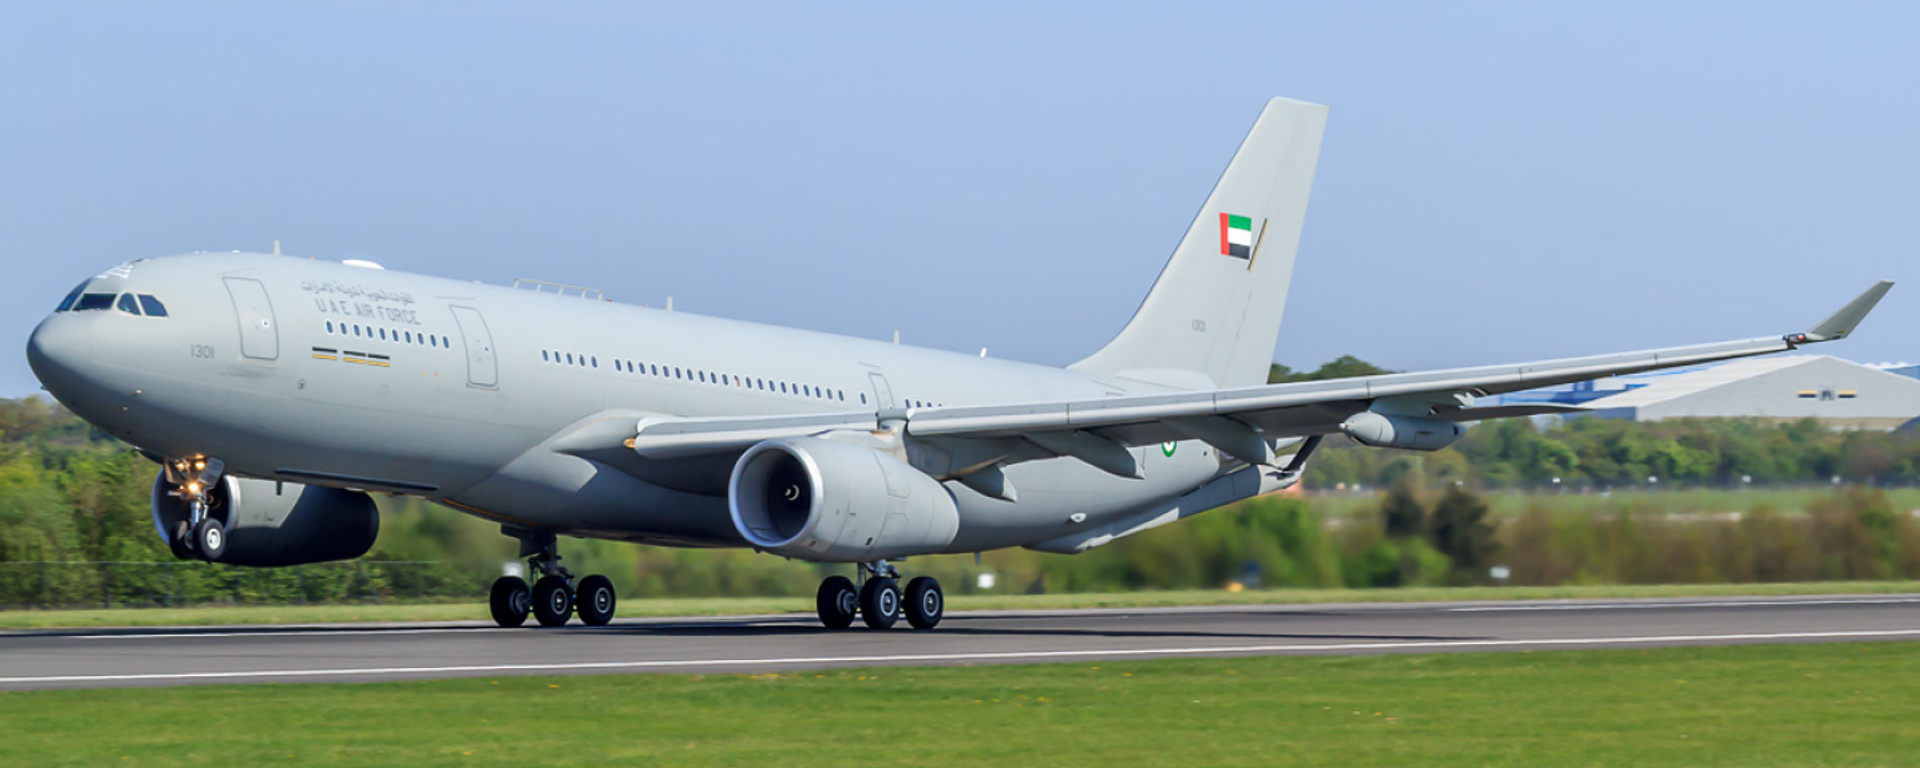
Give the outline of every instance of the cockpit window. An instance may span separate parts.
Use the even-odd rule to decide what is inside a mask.
[[[141,294],[138,299],[147,317],[167,317],[168,314],[162,302],[152,295]]]
[[[107,293],[87,293],[81,295],[72,307],[72,311],[90,311],[105,310],[110,308],[114,305],[115,294]]]
[[[137,316],[141,314],[135,294],[128,293],[120,296],[116,306],[120,311]]]
[[[86,283],[82,283],[65,296],[56,309],[55,313],[69,311],[82,294]]]

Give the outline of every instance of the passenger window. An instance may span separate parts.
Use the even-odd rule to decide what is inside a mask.
[[[331,321],[326,321],[325,325],[326,331],[329,335],[335,334],[334,325]]]
[[[868,402],[865,394],[861,392],[860,397],[860,403],[864,405]]]
[[[591,366],[592,367],[597,369],[598,366],[597,361],[597,356],[595,356],[590,358]]]
[[[74,308],[74,304],[80,298],[86,283],[82,283],[65,296],[54,312],[65,312]]]
[[[137,316],[141,314],[134,294],[129,293],[120,295],[116,308],[125,313]]]
[[[541,352],[543,362],[550,362],[549,352],[543,349]]]
[[[112,308],[115,298],[115,294],[107,293],[88,293],[80,296],[72,308],[75,311],[97,311]]]
[[[356,338],[361,336],[361,328],[356,323],[353,327],[353,334]]]
[[[441,342],[443,347],[450,348],[450,339],[445,336],[441,336]]]
[[[570,352],[565,355],[566,364],[573,365],[573,358]]]
[[[387,340],[386,330],[382,328],[378,330],[378,338],[383,341]]]

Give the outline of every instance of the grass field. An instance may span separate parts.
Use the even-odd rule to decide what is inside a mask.
[[[1359,590],[1337,589],[1147,591],[1108,594],[954,595],[949,599],[949,610],[1021,610],[1299,603],[1413,602],[1425,601],[1586,599],[1920,593],[1920,581],[1624,586],[1413,588]],[[219,606],[161,609],[0,611],[0,629],[58,628],[484,620],[489,616],[485,604],[451,603],[257,606]],[[620,603],[617,614],[624,617],[706,616],[813,612],[813,599],[800,597],[692,598],[633,600]]]
[[[516,765],[969,765],[1070,766],[1101,765],[1742,766],[1912,765],[1920,753],[1920,643],[1881,643],[1407,656],[1183,660],[1068,665],[876,669],[767,675],[530,677],[352,685],[253,686],[0,693],[0,766],[344,765],[469,766]]]
[[[1784,512],[1804,511],[1811,503],[1833,496],[1835,489],[1822,487],[1803,488],[1649,490],[1625,489],[1606,493],[1533,493],[1518,491],[1492,491],[1483,495],[1493,515],[1518,515],[1537,503],[1556,513],[1608,512],[1631,509],[1647,514],[1749,512],[1762,505]],[[1321,516],[1335,518],[1378,514],[1380,502],[1378,493],[1309,492],[1308,497],[1313,509]],[[1887,490],[1888,499],[1896,510],[1920,510],[1920,489],[1901,488]]]

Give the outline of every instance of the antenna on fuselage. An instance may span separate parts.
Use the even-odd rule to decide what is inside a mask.
[[[272,255],[281,255],[281,244],[279,239],[273,240]]]
[[[665,311],[669,312],[673,311],[673,297],[669,296],[666,298]]]
[[[900,343],[900,332],[897,328],[893,332],[892,341],[895,345]]]

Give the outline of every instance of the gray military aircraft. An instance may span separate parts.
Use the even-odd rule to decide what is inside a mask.
[[[1106,347],[1063,369],[612,303],[589,291],[523,281],[510,288],[388,271],[368,262],[330,262],[253,253],[198,253],[125,263],[81,283],[32,333],[27,357],[45,388],[75,413],[160,463],[150,502],[156,529],[177,556],[263,568],[358,557],[370,549],[379,527],[371,492],[415,496],[499,523],[540,577],[534,586],[509,575],[493,584],[491,613],[500,625],[606,623],[615,611],[615,590],[603,575],[578,579],[560,564],[559,535],[683,547],[743,547],[800,560],[857,564],[861,583],[835,575],[818,589],[818,616],[826,626],[936,626],[945,604],[939,583],[922,575],[900,589],[897,559],[1018,547],[1072,554],[1296,482],[1323,435],[1343,434],[1367,446],[1433,451],[1455,442],[1465,422],[1574,410],[1557,405],[1476,406],[1476,396],[1780,351],[1847,336],[1892,285],[1883,281],[1805,333],[1554,361],[1266,385],[1324,128],[1325,107],[1277,98],[1267,105],[1132,319]]]

